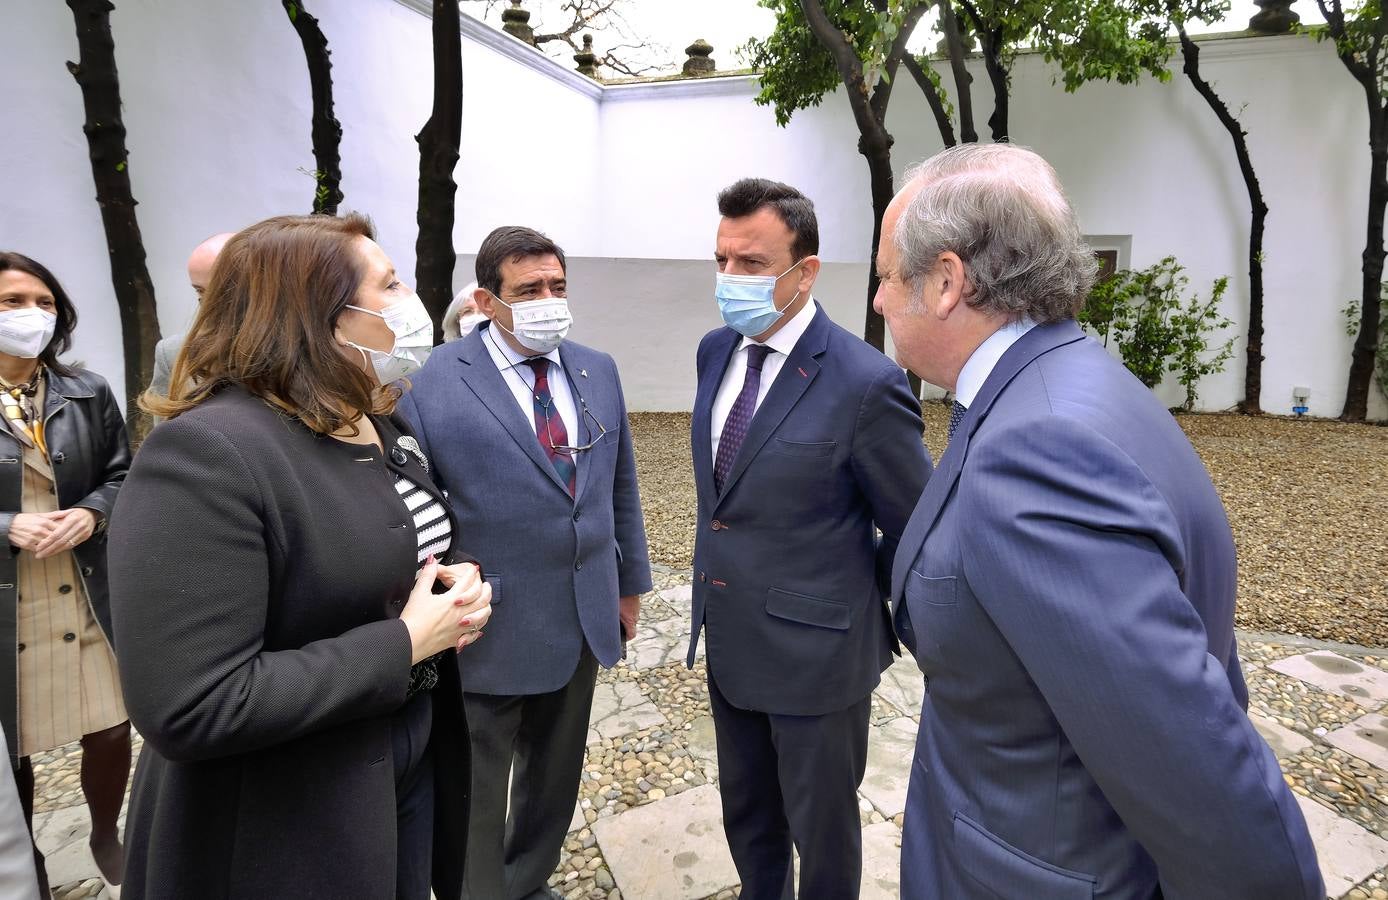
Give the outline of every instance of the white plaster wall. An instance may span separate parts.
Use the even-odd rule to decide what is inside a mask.
[[[743,77],[595,89],[502,35],[466,36],[463,140],[455,245],[468,255],[497,224],[526,224],[547,231],[574,257],[580,314],[574,335],[618,355],[635,409],[687,408],[692,398],[692,347],[716,318],[710,296],[716,191],[742,175],[766,175],[798,185],[817,202],[826,272],[817,294],[840,324],[861,333],[871,216],[866,173],[846,99],[838,92],[779,129],[770,108],[754,106],[755,82]],[[194,308],[183,267],[189,248],[208,234],[310,206],[309,90],[301,48],[277,5],[124,0],[113,15],[134,187],[165,332],[181,331]],[[1268,222],[1264,407],[1285,413],[1293,384],[1311,387],[1313,414],[1339,414],[1350,348],[1339,310],[1356,295],[1366,198],[1366,123],[1355,87],[1328,48],[1297,37],[1203,42],[1206,73],[1242,116],[1272,212]],[[1139,268],[1174,253],[1202,292],[1218,274],[1233,275],[1226,312],[1244,329],[1247,203],[1227,137],[1182,76],[1136,86],[1092,85],[1066,96],[1037,57],[1021,57],[1013,75],[1012,134],[1054,162],[1089,234],[1132,235],[1130,263]],[[78,302],[82,317],[75,354],[121,387],[120,333],[84,140],[80,94],[62,62],[77,55],[70,13],[62,4],[6,4],[0,11],[3,32],[24,35],[0,55],[0,87],[12,124],[0,156],[0,245],[29,253],[54,268]],[[341,122],[344,207],[372,214],[384,245],[403,273],[413,273],[418,159],[415,137],[431,105],[430,25],[425,0],[318,0],[313,5],[333,48],[336,109]],[[898,170],[940,148],[933,122],[914,82],[901,77],[889,118]],[[1202,407],[1227,409],[1241,395],[1242,357],[1202,386]],[[985,131],[990,99],[985,76],[977,70],[974,94],[979,128]],[[1370,415],[1388,416],[1388,403],[1374,393]],[[1166,384],[1162,397],[1176,404],[1180,388]],[[470,264],[454,273],[459,286],[471,278]],[[688,351],[690,366],[668,364]]]
[[[112,15],[133,189],[165,334],[184,330],[196,304],[184,270],[188,251],[205,236],[279,214],[312,209],[312,168],[309,83],[302,48],[279,4],[123,0]],[[119,323],[85,143],[80,92],[63,64],[77,55],[72,15],[62,3],[24,3],[0,8],[0,32],[14,37],[0,56],[0,83],[10,123],[0,155],[0,247],[21,250],[50,266],[74,297],[81,317],[73,354],[123,389]],[[545,229],[578,252],[594,252],[597,147],[598,101],[464,37],[464,119],[455,240],[460,249],[473,249],[495,224],[522,221]],[[342,124],[343,209],[371,214],[386,251],[409,280],[413,273],[419,162],[415,136],[428,117],[432,100],[431,22],[416,8],[394,0],[318,0],[311,5],[332,47],[336,115]]]

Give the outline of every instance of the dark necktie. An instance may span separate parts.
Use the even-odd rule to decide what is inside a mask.
[[[967,408],[955,399],[952,406],[948,426],[948,432],[947,441],[951,443],[958,427],[965,417]]]
[[[749,426],[755,412],[762,367],[770,348],[763,345],[751,344],[747,349],[746,373],[743,385],[729,413],[721,433],[715,464],[714,473],[716,491],[721,494],[725,480],[730,472],[737,454],[747,435]]]
[[[559,451],[552,448],[567,446],[569,440],[566,428],[555,406],[548,382],[549,359],[543,358],[525,360],[535,373],[534,398],[534,418],[536,433],[541,446],[561,479],[567,486],[570,496],[576,492],[576,465],[570,453]]]

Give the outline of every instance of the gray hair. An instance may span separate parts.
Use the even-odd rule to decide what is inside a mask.
[[[459,318],[461,310],[471,298],[478,286],[476,281],[470,283],[455,295],[445,312],[442,321],[442,327],[445,343],[459,339],[461,335],[459,323]]]
[[[1052,167],[1033,150],[1013,144],[962,144],[948,149],[909,169],[906,182],[920,180],[924,185],[901,214],[893,237],[900,256],[900,277],[916,291],[943,251],[954,251],[963,262],[971,291],[964,297],[969,306],[1014,320],[1025,316],[1040,324],[1073,318],[1089,294],[1098,267],[1092,251],[1083,240],[1079,225]]]

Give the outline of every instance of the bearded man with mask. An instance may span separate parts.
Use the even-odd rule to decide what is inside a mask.
[[[636,626],[640,595],[652,586],[627,413],[617,369],[611,356],[565,339],[570,326],[565,255],[559,245],[530,228],[507,226],[491,231],[477,252],[475,301],[489,321],[435,351],[400,403],[457,515],[460,543],[482,560],[495,611],[483,641],[460,661],[464,701],[472,737],[473,780],[464,897],[474,900],[514,900],[551,897],[547,881],[556,866],[578,793],[597,666],[615,666]]]
[[[810,294],[820,270],[817,222],[811,200],[790,186],[762,179],[743,179],[720,193],[715,296],[726,326],[705,335],[698,351],[692,442],[698,501],[691,641],[687,663],[693,667],[701,628],[706,636],[709,690],[716,734],[725,832],[742,882],[742,900],[791,900],[794,896],[792,845],[800,854],[799,897],[844,899],[859,897],[861,842],[857,790],[865,771],[871,694],[897,647],[884,600],[895,548],[932,468],[922,440],[922,418],[902,368],[831,320]]]

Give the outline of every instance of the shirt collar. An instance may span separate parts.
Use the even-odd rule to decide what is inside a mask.
[[[812,295],[806,304],[772,336],[762,343],[772,350],[788,356],[808,328],[814,317],[818,308]],[[739,351],[758,342],[744,336],[738,347]]]
[[[965,407],[971,406],[991,373],[1007,350],[1037,324],[1027,316],[1019,320],[1007,323],[987,338],[971,355],[961,370],[956,383],[955,400]]]
[[[478,326],[484,332],[482,339],[497,367],[503,371],[508,368],[514,369],[526,364],[529,360],[543,358],[550,360],[553,366],[562,369],[562,364],[558,348],[538,356],[526,356],[518,352],[501,336],[496,335],[492,330],[494,323],[489,321]]]

